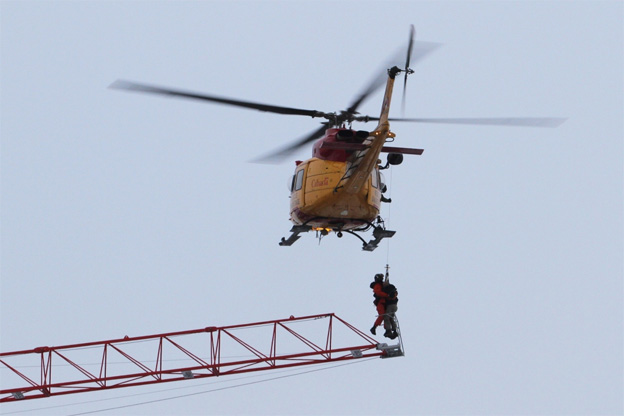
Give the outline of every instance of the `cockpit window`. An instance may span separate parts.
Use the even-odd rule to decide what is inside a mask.
[[[288,190],[293,193],[295,180],[295,175],[293,175],[290,179],[288,183]]]
[[[297,191],[301,189],[303,184],[304,169],[300,169],[296,174],[295,183],[295,191]]]

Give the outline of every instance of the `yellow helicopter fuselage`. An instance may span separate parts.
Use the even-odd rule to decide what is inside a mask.
[[[296,162],[297,166],[291,184],[290,219],[296,226],[308,226],[316,230],[334,231],[355,230],[369,227],[379,214],[383,186],[380,180],[378,157],[387,139],[395,136],[389,129],[388,116],[395,76],[399,68],[390,69],[378,124],[374,132],[356,131],[349,128],[328,128],[324,137],[316,142],[313,148],[312,158],[302,162]]]
[[[297,164],[291,185],[290,210],[291,221],[298,225],[305,224],[317,229],[335,230],[340,229],[345,230],[356,229],[371,222],[379,215],[381,200],[381,187],[378,167],[374,168],[357,192],[351,193],[339,185],[345,176],[347,169],[347,163],[343,161],[335,161],[312,158]]]

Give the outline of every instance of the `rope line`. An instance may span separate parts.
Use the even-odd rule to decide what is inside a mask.
[[[187,394],[148,401],[131,404],[103,409],[71,414],[66,416],[78,416],[112,410],[115,410],[148,404],[155,403],[193,396],[221,391],[239,387],[263,383],[280,379],[288,378],[304,374],[311,373],[353,364],[360,362],[369,361],[377,357],[372,357],[367,359],[354,361],[355,362],[341,364],[325,368],[310,370],[294,374],[285,375],[252,382],[242,383],[237,385],[218,388],[216,389]]]
[[[288,374],[269,378],[262,380],[246,382],[229,386],[216,388],[198,392],[185,394],[130,404],[76,413],[69,414],[66,416],[77,416],[98,413],[113,410],[121,409],[172,400],[187,397],[210,393],[251,385],[257,384],[280,379],[288,378],[309,373],[328,370],[343,366],[366,362],[375,359],[379,357],[371,357],[365,359],[344,363],[334,365],[316,369],[298,372],[294,374]],[[196,386],[186,386],[182,387],[176,387],[169,389],[162,389],[158,391],[138,393],[111,398],[74,403],[54,406],[34,408],[10,412],[3,412],[2,414],[11,415],[9,414],[29,413],[33,411],[44,410],[80,405],[102,401],[107,401],[152,394],[156,394],[169,391],[198,387]],[[239,380],[247,378],[255,378],[262,375],[251,375],[246,377],[241,377],[232,380]],[[204,384],[213,384],[229,382],[228,380],[219,380]],[[283,372],[294,371],[292,370],[284,370]]]

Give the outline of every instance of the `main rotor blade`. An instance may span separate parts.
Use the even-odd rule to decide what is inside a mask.
[[[259,163],[266,163],[275,164],[279,163],[298,149],[303,146],[322,137],[327,129],[327,125],[323,124],[320,128],[316,130],[299,140],[279,150],[272,152],[267,155],[252,160],[252,162]]]
[[[300,109],[296,108],[271,105],[227,98],[195,93],[187,91],[177,90],[150,85],[137,83],[121,80],[117,80],[109,86],[109,88],[132,91],[136,91],[164,95],[195,99],[246,108],[259,110],[259,111],[291,115],[301,115],[313,117],[323,117],[325,113],[313,110]]]
[[[387,70],[393,66],[398,65],[401,61],[401,59],[405,52],[405,48],[401,48],[398,52],[394,54],[376,74],[377,74],[371,81],[364,90],[352,103],[346,111],[350,113],[354,114],[359,106],[373,93],[384,84],[388,77]],[[413,57],[415,63],[421,60],[440,46],[442,44],[430,42],[422,42],[418,41],[412,43],[411,49]]]
[[[390,118],[389,121],[446,124],[482,125],[505,126],[545,127],[553,128],[561,125],[568,118],[550,117],[498,117],[496,118]],[[380,119],[371,117],[369,120],[378,120]]]

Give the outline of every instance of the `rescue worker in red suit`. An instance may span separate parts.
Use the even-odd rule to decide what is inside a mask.
[[[384,278],[384,274],[375,274],[374,281],[370,284],[370,288],[373,289],[374,302],[373,302],[376,307],[378,315],[375,321],[373,326],[369,331],[374,335],[376,335],[376,328],[380,325],[384,318],[385,312],[385,302],[389,295],[383,291]]]

